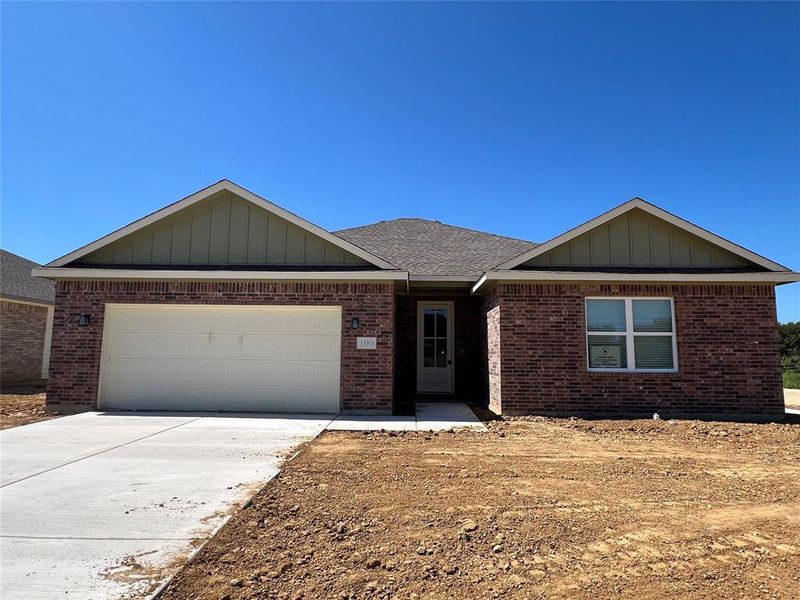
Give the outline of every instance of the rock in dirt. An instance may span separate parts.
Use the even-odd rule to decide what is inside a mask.
[[[462,524],[461,529],[466,532],[472,532],[478,530],[478,525],[475,521],[471,519],[466,519]]]
[[[457,568],[454,564],[448,564],[442,569],[444,573],[448,575],[452,575],[456,573],[458,569]]]

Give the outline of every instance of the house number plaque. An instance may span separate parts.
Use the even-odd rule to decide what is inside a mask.
[[[373,350],[377,348],[376,337],[357,337],[357,349],[366,350]]]

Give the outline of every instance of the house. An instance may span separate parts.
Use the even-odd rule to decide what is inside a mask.
[[[58,283],[47,403],[61,410],[220,410],[389,414],[401,403],[421,397],[485,402],[497,414],[603,414],[722,415],[769,420],[784,415],[778,351],[775,286],[800,280],[799,274],[639,199],[633,199],[545,243],[537,244],[419,219],[399,219],[331,233],[225,179],[33,271]]]
[[[5,250],[0,250],[0,386],[39,384],[48,377],[48,368],[55,299],[55,287],[54,282],[32,276],[31,272],[38,264]]]

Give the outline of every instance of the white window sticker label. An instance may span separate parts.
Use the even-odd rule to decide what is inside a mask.
[[[591,363],[594,368],[621,368],[622,366],[620,348],[617,346],[591,346]]]
[[[368,350],[373,350],[377,348],[377,344],[376,337],[357,337],[357,349]]]

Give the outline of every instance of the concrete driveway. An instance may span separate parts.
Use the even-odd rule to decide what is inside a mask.
[[[145,596],[176,570],[177,566],[266,481],[275,476],[284,458],[299,444],[316,436],[332,421],[330,416],[87,413],[0,431],[0,598],[87,598],[96,599]]]

